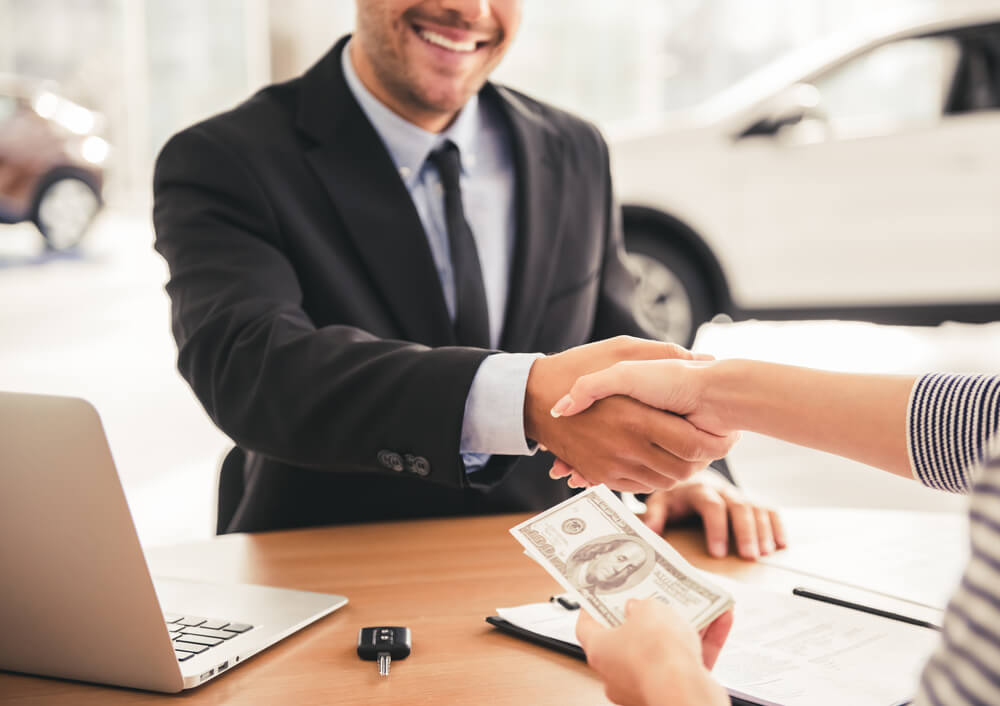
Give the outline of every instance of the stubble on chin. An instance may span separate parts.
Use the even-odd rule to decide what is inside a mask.
[[[363,29],[364,36],[359,47],[365,54],[376,79],[401,107],[422,115],[453,115],[458,113],[473,95],[479,92],[506,52],[503,30],[497,29],[491,45],[483,50],[484,56],[474,70],[459,76],[436,73],[435,66],[422,62],[420,55],[424,41],[412,28],[414,24],[421,25],[421,19],[459,26],[447,18],[426,17],[414,9],[393,20],[387,27],[375,21],[363,22],[359,17],[359,35]]]

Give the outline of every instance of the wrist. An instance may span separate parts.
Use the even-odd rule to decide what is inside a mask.
[[[642,703],[648,706],[662,706],[668,704],[688,704],[702,706],[728,706],[729,698],[727,693],[700,661],[685,661],[684,664],[668,665],[666,669],[650,670],[640,682],[640,692],[642,696]],[[663,662],[652,662],[657,665]]]
[[[462,454],[530,455],[535,452],[526,442],[524,431],[524,396],[528,374],[537,355],[522,353],[497,353],[488,356],[483,360],[472,382],[467,396],[459,449]]]
[[[544,356],[535,360],[530,367],[525,387],[523,414],[525,438],[536,442],[540,441],[542,423],[546,416],[550,416],[549,411],[556,400],[547,400],[544,388],[540,381],[545,380],[545,369],[548,359]]]
[[[697,704],[701,706],[729,706],[730,698],[725,688],[714,678],[709,670],[705,669],[702,665],[697,665],[697,676],[689,685],[678,702],[688,704]]]
[[[746,429],[746,401],[750,393],[750,377],[752,373],[751,361],[735,359],[717,361],[701,369],[702,378],[700,382],[700,408],[711,418],[717,421],[723,430],[730,431]]]

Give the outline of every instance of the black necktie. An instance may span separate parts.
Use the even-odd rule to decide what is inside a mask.
[[[455,283],[456,307],[454,326],[457,340],[460,345],[484,348],[490,348],[490,335],[487,303],[481,268],[473,235],[464,214],[459,178],[460,172],[460,158],[457,146],[449,140],[428,157],[437,169],[443,186],[445,213]]]

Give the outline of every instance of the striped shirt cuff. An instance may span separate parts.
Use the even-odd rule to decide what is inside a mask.
[[[929,374],[918,378],[911,393],[907,415],[908,423],[907,443],[910,462],[914,477],[929,488],[964,494],[970,490],[973,471],[983,460],[989,439],[1000,427],[1000,376],[977,375]]]

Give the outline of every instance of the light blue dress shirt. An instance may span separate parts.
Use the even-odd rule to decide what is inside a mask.
[[[515,240],[516,208],[516,176],[508,130],[496,110],[472,97],[449,127],[440,134],[425,131],[391,111],[366,88],[354,70],[349,42],[342,53],[342,65],[348,87],[383,141],[415,205],[425,231],[450,317],[455,318],[455,288],[445,215],[443,189],[435,167],[426,158],[449,139],[458,146],[462,167],[460,179],[464,211],[475,241],[481,265],[489,317],[491,346],[498,347],[504,323]],[[468,473],[481,468],[492,454],[528,455],[535,451],[525,440],[523,410],[526,382],[531,365],[540,355],[497,353],[486,358],[475,375],[466,403],[460,447]]]

